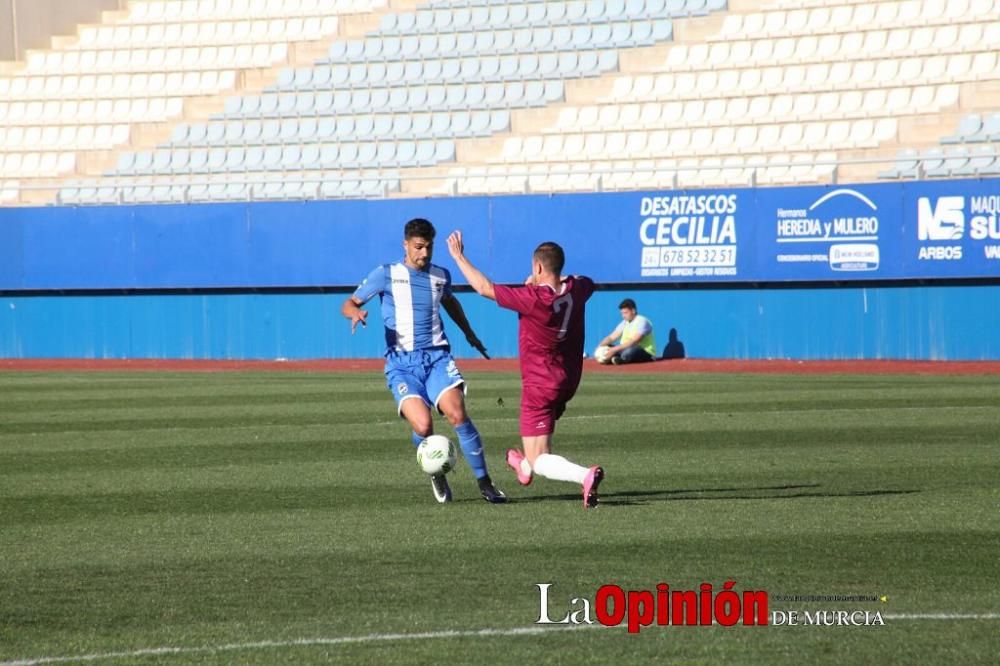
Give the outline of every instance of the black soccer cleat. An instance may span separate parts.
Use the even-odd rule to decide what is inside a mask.
[[[445,474],[431,475],[431,482],[434,496],[438,503],[447,503],[452,501],[452,493]]]
[[[488,475],[478,480],[478,482],[482,497],[488,502],[492,504],[498,504],[507,503],[508,499],[505,494],[494,486]]]

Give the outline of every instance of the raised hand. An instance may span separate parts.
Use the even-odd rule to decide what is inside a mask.
[[[464,255],[464,246],[461,231],[457,230],[451,233],[447,240],[449,251],[452,257],[457,260]]]

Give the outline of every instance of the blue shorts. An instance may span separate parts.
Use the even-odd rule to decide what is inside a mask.
[[[397,404],[397,409],[400,414],[403,402],[408,399],[420,398],[430,407],[438,408],[438,401],[447,390],[460,386],[464,387],[465,383],[449,351],[441,349],[409,352],[391,352],[386,356],[385,371],[387,386],[392,392]]]

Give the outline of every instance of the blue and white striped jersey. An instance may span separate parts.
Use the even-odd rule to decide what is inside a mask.
[[[451,295],[451,277],[449,271],[431,263],[427,271],[414,270],[401,262],[377,266],[352,294],[356,300],[366,303],[376,295],[380,296],[387,348],[387,352],[445,348],[449,347],[440,313],[441,298]]]

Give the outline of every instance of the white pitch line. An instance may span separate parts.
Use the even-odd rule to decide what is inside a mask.
[[[548,632],[602,626],[581,624],[562,627],[522,627],[506,629],[492,628],[477,630],[452,630],[416,633],[371,634],[351,637],[324,637],[287,640],[271,640],[210,646],[145,648],[136,650],[65,656],[48,656],[0,662],[0,666],[35,666],[45,664],[85,662],[145,656],[192,654],[325,645],[336,645],[417,640],[501,636],[537,635]]]
[[[889,620],[936,620],[940,621],[963,620],[1000,620],[1000,613],[972,614],[948,613],[908,614],[883,614],[883,618]]]
[[[606,628],[599,624],[589,625],[582,624],[556,627],[542,627],[534,626],[505,629],[491,628],[476,630],[452,630],[416,633],[369,634],[360,636],[307,638],[288,640],[272,640],[211,646],[146,648],[136,650],[65,656],[47,656],[0,662],[0,666],[38,666],[46,664],[85,662],[146,656],[177,655],[298,647],[343,645],[351,644],[416,640],[502,636],[538,635],[549,632],[591,628]],[[923,614],[883,614],[882,618],[889,620],[975,621],[1000,620],[1000,613],[971,614],[951,613],[927,613]]]

